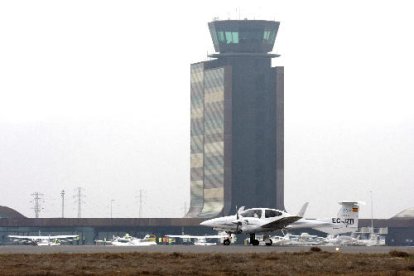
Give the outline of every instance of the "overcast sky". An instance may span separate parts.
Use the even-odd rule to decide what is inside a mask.
[[[38,192],[43,194],[41,217],[58,217],[61,213],[60,191],[65,189],[65,216],[77,216],[76,187],[82,187],[83,200],[82,217],[109,217],[112,198],[113,217],[138,217],[139,194],[142,190],[142,215],[148,217],[181,217],[190,201],[190,64],[205,60],[207,53],[214,52],[207,25],[215,16],[221,19],[259,19],[281,21],[274,51],[282,56],[273,60],[273,66],[285,66],[285,205],[288,211],[296,213],[304,202],[310,201],[307,217],[328,217],[336,214],[339,200],[360,200],[368,203],[361,210],[361,217],[370,217],[370,190],[374,200],[374,217],[387,219],[405,208],[414,207],[414,48],[412,7],[410,1],[189,1],[0,1],[0,205],[11,207],[30,217],[34,216],[31,193]]]

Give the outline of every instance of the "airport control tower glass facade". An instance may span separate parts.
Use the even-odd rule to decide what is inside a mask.
[[[214,59],[191,65],[191,204],[187,217],[212,217],[234,213],[236,206],[257,207],[270,207],[284,209],[283,196],[283,67],[271,67],[271,59],[277,55],[268,53],[273,49],[279,23],[272,21],[250,20],[227,20],[208,23],[216,53],[211,55]]]

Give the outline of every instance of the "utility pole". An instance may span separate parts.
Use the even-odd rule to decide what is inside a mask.
[[[142,216],[142,189],[140,189],[139,192],[139,218],[143,217]]]
[[[370,192],[371,206],[371,233],[374,234],[374,229],[373,214],[373,198],[372,193],[374,192],[370,191],[368,192]]]
[[[62,205],[62,213],[61,217],[64,218],[64,201],[65,191],[63,190],[61,191]]]
[[[141,218],[142,217],[143,203],[144,191],[141,189],[139,189],[139,195],[137,195],[136,194],[135,199],[138,200],[138,218]]]
[[[42,209],[41,202],[43,194],[36,192],[32,194],[31,195],[35,198],[33,199],[34,207],[32,209],[34,210],[35,214],[35,218],[39,218],[39,215]]]
[[[81,218],[82,212],[82,203],[84,203],[82,199],[84,195],[82,194],[82,190],[84,190],[80,187],[79,186],[76,190],[76,195],[73,197],[77,200],[75,200],[77,203],[77,207],[78,211],[77,218]]]
[[[78,195],[77,193],[78,199],[78,213],[77,217],[80,218],[81,218],[81,209],[82,205],[81,207],[82,203],[81,192],[81,187],[78,187]]]

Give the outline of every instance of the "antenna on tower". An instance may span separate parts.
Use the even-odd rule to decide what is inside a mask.
[[[30,195],[34,197],[32,203],[34,203],[34,207],[32,209],[34,210],[35,214],[35,218],[39,218],[40,211],[44,209],[41,204],[41,200],[42,201],[44,202],[43,198],[43,194],[36,192]]]

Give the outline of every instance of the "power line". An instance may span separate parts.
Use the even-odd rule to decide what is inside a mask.
[[[34,197],[32,202],[34,203],[34,207],[32,209],[34,210],[35,214],[35,218],[39,218],[40,211],[44,209],[41,204],[41,200],[42,201],[44,202],[43,197],[44,195],[40,193],[36,192],[30,195]]]
[[[81,218],[82,216],[82,203],[86,203],[82,200],[84,196],[82,193],[83,189],[84,188],[79,187],[77,188],[76,189],[76,193],[74,197],[77,204],[77,218]]]
[[[373,211],[373,195],[372,197],[373,192],[372,191],[368,191],[370,192],[371,206],[371,232],[373,235],[374,231],[374,227],[373,216],[374,218]]]
[[[138,217],[140,218],[142,217],[143,203],[143,192],[145,192],[141,189],[139,190],[139,194],[136,198],[138,199]]]

